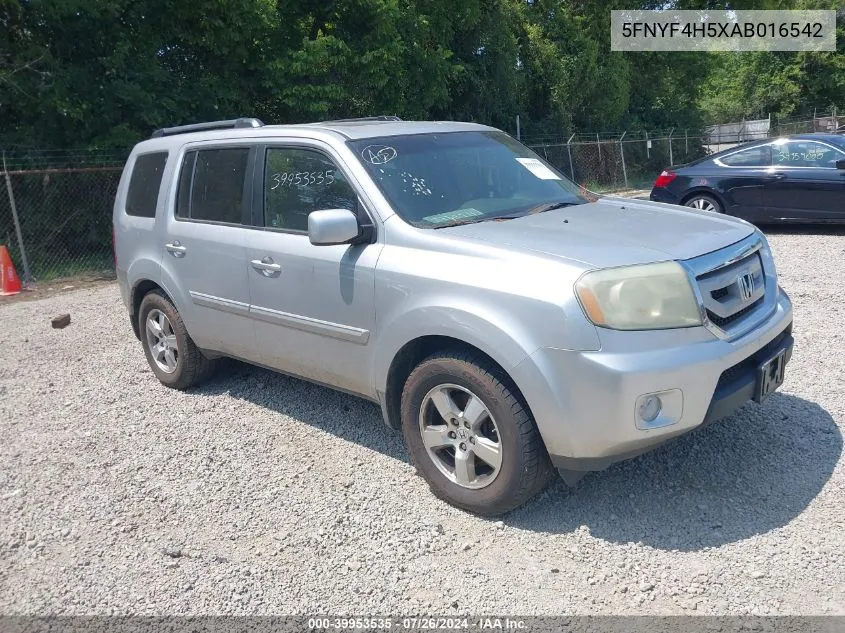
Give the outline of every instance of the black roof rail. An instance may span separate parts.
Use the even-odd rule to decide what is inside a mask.
[[[185,125],[155,130],[152,135],[153,138],[176,135],[193,132],[224,129],[245,128],[254,128],[261,127],[265,124],[260,120],[256,118],[237,118],[239,119],[225,120]]]
[[[392,115],[381,115],[377,116],[365,117],[357,118],[339,119],[320,121],[319,124],[336,123],[366,122],[378,122],[403,121],[400,117]]]

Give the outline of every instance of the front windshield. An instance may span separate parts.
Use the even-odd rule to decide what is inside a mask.
[[[519,142],[501,132],[470,131],[433,134],[402,135],[353,141],[349,144],[399,216],[416,227],[435,228],[529,214],[555,207],[588,202],[579,193],[579,188]]]

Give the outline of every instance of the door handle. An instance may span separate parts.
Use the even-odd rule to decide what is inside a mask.
[[[274,260],[268,256],[260,260],[252,260],[250,263],[253,268],[266,277],[278,277],[281,272],[281,265],[274,263]]]
[[[182,246],[178,240],[173,241],[175,242],[165,244],[165,247],[170,254],[177,258],[185,257],[186,251],[186,247]]]
[[[767,180],[781,180],[785,178],[787,174],[781,173],[771,173],[773,174],[769,174],[764,178]]]

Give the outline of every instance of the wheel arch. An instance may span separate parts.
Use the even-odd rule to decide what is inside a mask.
[[[530,414],[530,408],[518,386],[502,363],[480,348],[464,340],[447,335],[437,334],[421,335],[407,342],[394,354],[387,371],[383,392],[380,396],[383,417],[386,424],[392,428],[397,429],[401,428],[401,396],[408,377],[415,367],[426,358],[439,352],[452,351],[468,353],[492,365],[501,372],[502,377],[509,382],[509,386],[521,401],[524,408]]]
[[[139,279],[134,285],[130,293],[130,319],[133,331],[136,337],[140,340],[140,333],[139,312],[141,303],[144,297],[152,291],[156,290],[162,292],[172,303],[172,299],[162,286],[155,282],[149,279]]]

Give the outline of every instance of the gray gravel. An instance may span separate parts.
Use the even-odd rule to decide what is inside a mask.
[[[467,515],[436,500],[410,466],[399,434],[384,428],[374,404],[235,362],[201,390],[181,394],[162,387],[153,377],[129,325],[116,285],[70,292],[42,300],[0,304],[0,612],[6,614],[421,613],[478,613],[845,614],[845,471],[842,454],[845,307],[841,296],[845,271],[845,231],[780,232],[771,236],[783,284],[796,304],[796,349],[783,390],[761,406],[750,404],[725,421],[640,458],[587,477],[574,491],[559,483],[525,507],[496,522]],[[68,329],[52,330],[49,318],[67,311],[73,319]]]

